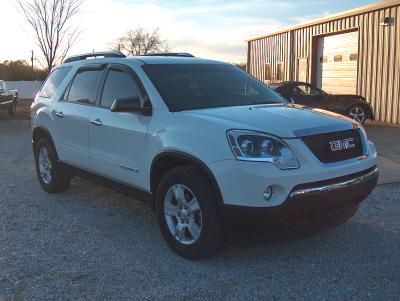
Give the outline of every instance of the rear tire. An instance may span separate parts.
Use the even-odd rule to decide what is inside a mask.
[[[354,105],[350,107],[347,113],[347,116],[352,119],[362,124],[365,122],[368,116],[368,113],[362,105]]]
[[[35,161],[37,176],[41,186],[46,192],[51,193],[57,193],[65,191],[69,187],[70,183],[70,176],[63,171],[60,167],[58,163],[56,151],[50,142],[47,138],[40,138],[39,141],[34,144],[34,151]]]
[[[155,199],[155,207],[160,229],[164,238],[171,249],[178,254],[188,259],[198,259],[210,256],[216,254],[224,245],[223,233],[221,228],[216,199],[215,194],[207,178],[198,168],[188,165],[176,167],[168,171],[162,178],[157,188]]]
[[[8,110],[9,115],[13,116],[15,115],[17,110],[16,105],[16,104],[14,101],[12,105]]]

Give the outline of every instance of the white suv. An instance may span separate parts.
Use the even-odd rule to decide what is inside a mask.
[[[156,213],[162,234],[170,247],[179,254],[188,258],[199,258],[213,254],[220,248],[227,237],[247,235],[266,236],[296,232],[308,232],[336,225],[351,217],[376,184],[378,176],[375,147],[367,138],[361,125],[345,117],[325,111],[289,103],[264,84],[234,66],[224,63],[196,58],[188,54],[179,54],[127,57],[117,51],[87,54],[69,58],[51,73],[32,105],[32,138],[38,178],[44,190],[52,193],[67,190],[72,176],[84,176],[140,199],[147,199]]]

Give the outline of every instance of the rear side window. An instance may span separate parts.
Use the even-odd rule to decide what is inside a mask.
[[[60,68],[53,70],[43,86],[39,94],[40,97],[50,98],[53,96],[57,89],[60,85],[71,69],[71,67],[63,67],[65,68]]]
[[[127,73],[122,71],[110,69],[108,73],[104,86],[101,99],[101,106],[110,108],[116,98],[123,98],[137,96],[141,97],[141,91],[136,81]]]
[[[77,73],[71,85],[68,93],[67,100],[71,102],[75,102],[87,104],[94,104],[95,102],[97,87],[98,83],[103,72],[103,70],[82,70]]]

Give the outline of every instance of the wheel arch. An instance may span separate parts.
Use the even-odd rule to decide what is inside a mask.
[[[159,182],[164,174],[170,169],[177,166],[190,164],[195,166],[199,168],[206,176],[210,182],[218,202],[222,203],[222,195],[217,182],[212,172],[204,162],[197,158],[192,155],[188,154],[184,152],[173,150],[174,151],[168,151],[160,152],[153,160],[151,165],[150,174],[150,190],[154,195],[156,190]]]
[[[366,112],[368,117],[366,119],[370,118],[371,119],[373,120],[374,119],[374,115],[373,110],[368,103],[361,102],[355,101],[354,101],[346,107],[345,113],[347,114],[351,109],[351,108],[355,106],[359,106],[363,108]]]
[[[42,138],[44,137],[48,139],[51,145],[55,151],[56,157],[58,161],[58,156],[56,148],[51,134],[47,129],[41,126],[35,126],[32,130],[32,145],[33,145]]]

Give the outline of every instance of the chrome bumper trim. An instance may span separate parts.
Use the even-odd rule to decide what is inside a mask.
[[[291,192],[289,196],[291,198],[299,196],[305,196],[313,194],[315,194],[323,192],[327,192],[339,189],[344,188],[367,181],[377,176],[379,172],[377,167],[376,166],[373,170],[366,174],[352,179],[332,184],[316,187],[296,190]]]
[[[8,105],[13,103],[14,101],[15,100],[12,100],[8,101],[0,102],[0,106],[4,105]]]

